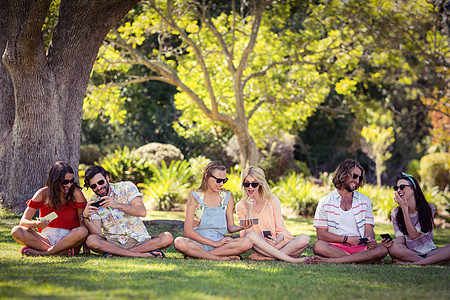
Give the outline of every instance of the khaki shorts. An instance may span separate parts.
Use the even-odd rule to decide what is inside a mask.
[[[141,242],[139,242],[135,239],[133,238],[129,238],[125,244],[121,244],[117,238],[105,238],[107,241],[112,243],[122,248],[127,249],[133,248],[138,246],[147,241],[151,239],[152,238],[148,238]]]

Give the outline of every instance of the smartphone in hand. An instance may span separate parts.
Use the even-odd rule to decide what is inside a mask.
[[[92,206],[99,208],[104,201],[105,200],[100,199],[102,200],[99,200],[95,202],[90,204]]]
[[[367,238],[363,237],[365,238],[360,238],[359,241],[359,245],[366,245],[368,241],[368,238]]]
[[[271,235],[271,231],[263,231],[264,238],[269,238]]]
[[[383,238],[381,239],[387,239],[389,243],[392,239],[393,241],[393,239],[390,235],[386,233],[387,234],[383,234],[379,235]]]
[[[253,225],[254,225],[258,224],[258,220],[260,219],[257,218],[250,218],[246,219],[242,219],[241,218],[240,223],[241,228],[244,224],[244,221],[248,220],[252,220],[253,221]]]

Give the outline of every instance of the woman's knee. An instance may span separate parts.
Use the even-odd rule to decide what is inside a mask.
[[[79,240],[85,240],[89,233],[87,228],[85,227],[80,226],[80,227],[75,228],[70,231],[74,234],[76,239]]]
[[[25,227],[21,226],[16,226],[12,228],[11,233],[11,234],[14,239],[18,239],[20,240],[25,234],[29,229]]]
[[[241,245],[241,250],[245,251],[246,249],[246,251],[250,250],[253,246],[253,241],[248,237],[243,237],[245,238],[241,238],[240,247]]]
[[[173,243],[176,250],[182,252],[186,251],[187,247],[187,243],[186,238],[182,237],[177,237],[174,241]]]
[[[301,234],[297,236],[296,236],[295,240],[299,243],[299,246],[304,246],[308,244],[310,240],[310,237],[306,234]]]

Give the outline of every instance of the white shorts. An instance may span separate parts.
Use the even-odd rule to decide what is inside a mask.
[[[67,235],[72,231],[70,230],[61,228],[57,228],[45,227],[41,232],[41,234],[47,238],[51,246],[54,246],[59,240]]]

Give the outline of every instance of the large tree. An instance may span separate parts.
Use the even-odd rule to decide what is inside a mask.
[[[24,209],[26,200],[30,198],[37,189],[43,185],[50,167],[56,160],[64,160],[78,170],[79,151],[83,101],[93,64],[103,40],[112,27],[116,25],[139,0],[69,0],[53,1],[59,8],[56,14],[51,9],[53,0],[0,0],[0,51],[2,58],[0,65],[0,135],[2,141],[0,145],[0,194],[2,203],[20,212]],[[44,26],[49,10],[57,18],[54,27]],[[44,34],[50,42],[45,43]]]
[[[355,50],[343,45],[351,33],[329,25],[314,22],[328,7],[301,0],[297,6],[288,1],[198,1],[192,0],[170,1],[143,1],[142,12],[132,15],[108,36],[107,43],[96,66],[99,73],[112,74],[111,70],[117,70],[121,74],[127,73],[130,65],[139,65],[148,69],[139,76],[130,76],[126,82],[99,86],[108,87],[150,80],[157,80],[169,83],[177,87],[180,93],[175,96],[175,106],[183,112],[176,126],[177,131],[187,137],[202,131],[220,131],[225,127],[231,129],[237,137],[240,151],[240,162],[243,166],[258,163],[257,144],[261,146],[264,140],[283,131],[288,131],[294,126],[302,127],[328,93],[333,66],[341,70],[351,68],[353,51],[360,54],[362,50]],[[146,39],[158,36],[158,42],[151,53],[143,51],[142,45]],[[86,105],[95,108],[88,99]],[[305,23],[306,14],[311,22]],[[297,19],[292,18],[293,13],[297,13]],[[220,10],[216,5],[223,5]]]

